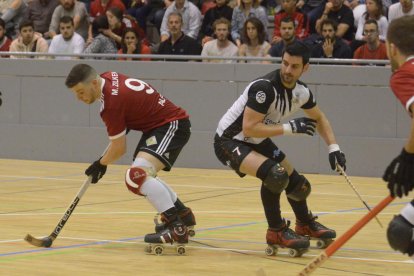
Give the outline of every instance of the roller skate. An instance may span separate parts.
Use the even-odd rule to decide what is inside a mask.
[[[187,230],[190,237],[195,236],[195,232],[194,227],[196,223],[195,217],[191,209],[192,208],[186,208],[179,211],[178,210],[178,215],[187,228]],[[168,222],[166,218],[163,214],[159,215],[161,214],[156,214],[154,218],[155,228],[155,232],[157,233],[162,231],[166,229],[168,224]],[[161,222],[159,222],[158,217],[160,215],[160,218]]]
[[[316,248],[321,249],[327,248],[333,241],[336,237],[336,231],[328,228],[315,220],[319,217],[313,216],[311,212],[309,215],[309,221],[305,222],[300,222],[302,221],[297,220],[295,230],[297,234],[307,237],[312,240],[317,240]]]
[[[266,236],[266,240],[268,245],[265,250],[266,256],[273,256],[277,254],[279,248],[289,248],[288,255],[291,257],[299,257],[303,255],[308,249],[310,245],[309,240],[304,237],[299,235],[289,228],[290,224],[290,220],[286,222],[284,219],[282,227],[276,228],[268,228]]]
[[[178,255],[185,255],[186,251],[185,245],[188,243],[188,231],[186,226],[178,219],[170,224],[167,228],[160,232],[145,235],[144,242],[148,243],[145,249],[145,252],[159,256],[164,254],[166,247],[173,247]]]

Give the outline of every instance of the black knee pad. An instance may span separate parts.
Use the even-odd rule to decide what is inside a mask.
[[[279,194],[283,192],[288,185],[289,181],[289,179],[288,175],[286,171],[280,164],[275,162],[275,163],[270,169],[267,174],[266,178],[263,181],[264,186],[273,193],[275,194]]]
[[[401,252],[410,256],[414,255],[414,229],[412,225],[404,218],[400,215],[398,215],[393,218],[389,224],[387,231],[387,238],[390,245],[393,249]]]
[[[311,186],[309,182],[303,175],[299,175],[295,170],[289,178],[289,184],[286,190],[287,197],[293,200],[298,201],[302,201],[306,199],[309,195],[311,192]]]

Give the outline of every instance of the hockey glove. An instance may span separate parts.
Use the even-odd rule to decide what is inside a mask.
[[[387,187],[394,198],[396,196],[401,197],[404,195],[408,195],[409,191],[413,190],[414,184],[414,154],[406,152],[403,147],[401,154],[394,159],[387,168],[382,179],[388,183]]]
[[[295,134],[306,134],[312,136],[313,136],[315,131],[317,121],[306,117],[300,117],[302,118],[297,118],[289,121],[288,123],[284,124],[283,123],[284,135]]]
[[[92,176],[92,178],[91,183],[94,184],[98,182],[103,176],[106,172],[107,166],[100,163],[100,159],[91,164],[85,171],[85,174],[88,176]]]
[[[337,164],[341,166],[345,172],[346,168],[346,161],[344,153],[340,150],[339,145],[335,144],[331,144],[330,146],[329,144],[329,162],[332,170],[336,170],[337,166]]]

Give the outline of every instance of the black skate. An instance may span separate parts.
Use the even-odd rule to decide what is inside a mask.
[[[300,222],[302,221],[297,220],[295,230],[297,234],[307,237],[310,239],[318,240],[316,245],[318,249],[323,249],[329,246],[333,241],[336,237],[336,231],[328,228],[315,220],[319,217],[313,216],[311,212],[309,215],[309,221],[305,222]]]
[[[196,223],[195,217],[191,209],[192,208],[186,208],[179,211],[178,210],[178,215],[187,228],[188,233],[191,237],[195,235],[195,232],[194,227]],[[167,228],[168,222],[166,218],[162,213],[161,216],[161,222],[158,221],[158,218],[159,214],[157,214],[154,218],[155,228],[155,232],[157,233],[161,232]]]
[[[266,240],[268,245],[265,251],[266,255],[271,256],[276,255],[279,248],[290,248],[288,253],[290,257],[299,257],[303,255],[308,249],[310,245],[309,240],[303,236],[299,235],[289,228],[290,224],[290,220],[286,222],[284,219],[282,226],[276,229],[274,228],[268,228],[266,236]]]
[[[144,242],[149,243],[145,250],[148,253],[153,253],[156,255],[162,255],[164,252],[164,248],[165,248],[163,244],[169,244],[174,245],[177,255],[184,255],[186,251],[185,246],[188,242],[188,233],[187,228],[181,221],[177,220],[172,222],[168,228],[160,232],[145,235]]]

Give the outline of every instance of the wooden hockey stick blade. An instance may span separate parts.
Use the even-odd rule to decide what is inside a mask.
[[[372,219],[387,206],[395,199],[390,195],[385,198],[379,203],[368,213],[364,216],[356,223],[341,236],[337,239],[320,254],[309,263],[306,266],[301,272],[299,272],[298,276],[308,276],[319,267],[331,256],[350,239],[361,229]]]
[[[54,238],[49,236],[41,239],[36,238],[30,234],[27,234],[25,238],[23,239],[25,240],[30,244],[34,246],[41,247],[49,247],[52,245]]]

